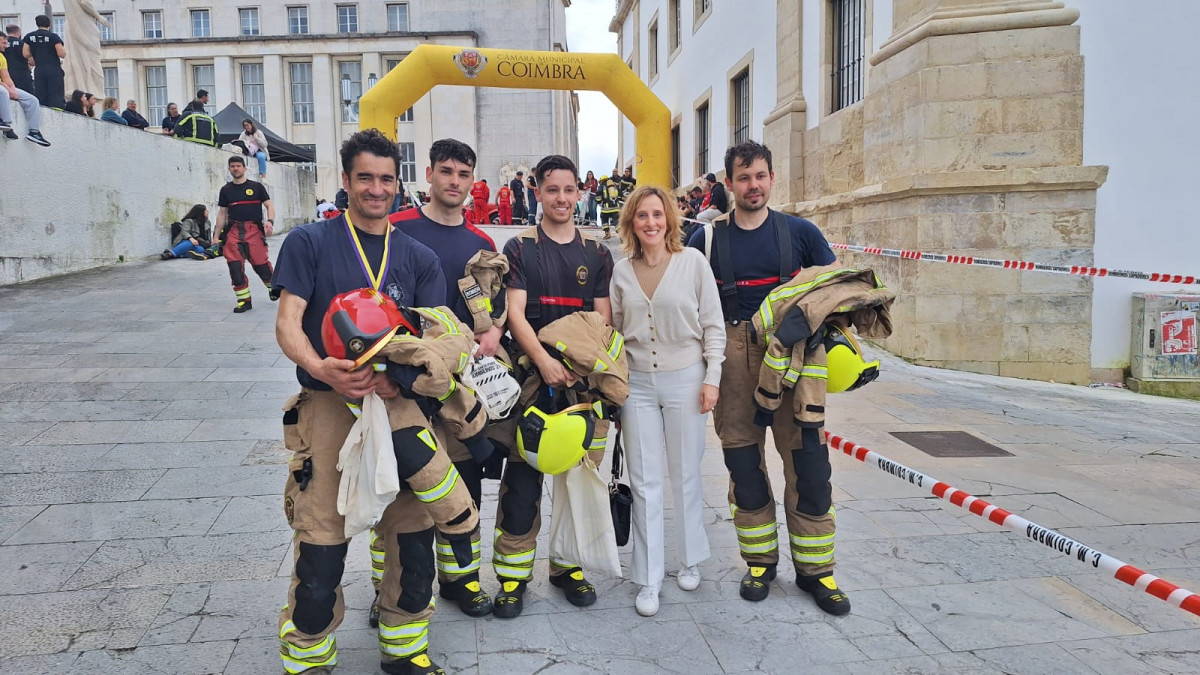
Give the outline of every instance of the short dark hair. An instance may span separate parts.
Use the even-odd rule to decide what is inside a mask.
[[[397,178],[399,180],[400,170],[400,157],[397,145],[377,129],[373,128],[359,131],[351,135],[342,145],[340,151],[340,156],[344,174],[352,174],[354,160],[359,154],[368,153],[381,157],[393,159]]]
[[[208,93],[207,90],[203,89],[199,89],[196,93],[196,99],[199,99],[209,95],[209,91]]]
[[[15,33],[20,33],[20,26],[16,24],[8,24],[5,28],[6,32],[10,34]]]
[[[43,15],[38,15],[35,19],[35,24],[40,28],[49,28],[51,25],[51,20],[49,16]]]
[[[765,159],[769,172],[773,173],[772,156],[771,150],[764,145],[753,140],[748,140],[728,148],[725,154],[724,161],[727,178],[732,179],[735,162],[737,166],[749,167],[756,159]]]
[[[538,184],[543,183],[547,175],[554,170],[567,170],[571,172],[576,182],[580,179],[577,168],[574,162],[570,159],[562,155],[548,155],[538,162],[537,166],[533,169],[533,174]]]
[[[430,147],[429,158],[431,167],[443,161],[451,160],[466,164],[474,169],[477,159],[476,154],[468,144],[452,138],[436,140]]]
[[[245,167],[245,162],[243,158],[239,155],[232,155],[228,160],[227,164],[230,166],[234,164],[241,164]]]

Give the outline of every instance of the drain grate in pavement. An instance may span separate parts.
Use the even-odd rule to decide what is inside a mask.
[[[891,435],[931,456],[946,458],[995,457],[1006,457],[1014,455],[1004,450],[967,433],[959,431],[925,431],[923,432],[891,432]]]

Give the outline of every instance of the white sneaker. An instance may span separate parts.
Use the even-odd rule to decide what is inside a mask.
[[[677,576],[678,587],[685,591],[692,591],[697,589],[700,583],[701,577],[697,566],[693,565],[684,567],[680,570]]]
[[[651,585],[649,586],[642,586],[636,599],[635,606],[637,611],[641,616],[648,617],[653,616],[658,612],[659,606],[659,599],[660,585]]]

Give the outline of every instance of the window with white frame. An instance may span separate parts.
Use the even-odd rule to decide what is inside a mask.
[[[0,25],[5,27],[12,24],[20,24],[20,17],[16,15],[0,15]]]
[[[60,37],[66,34],[66,19],[64,14],[52,14],[52,26],[51,28],[52,32],[60,36]]]
[[[211,37],[211,15],[209,9],[199,9],[197,10],[190,10],[191,30],[192,37]]]
[[[337,5],[338,33],[358,33],[358,5]]]
[[[239,14],[240,34],[244,36],[260,35],[259,8],[239,8]]]
[[[658,21],[656,20],[649,25],[647,49],[648,51],[648,80],[657,77],[659,69],[658,48]]]
[[[732,138],[735,145],[750,139],[750,78],[749,67],[741,71],[730,81]]]
[[[697,30],[712,13],[713,5],[712,0],[693,0],[693,33]]]
[[[410,142],[398,143],[400,158],[400,178],[405,184],[410,184],[416,181],[416,160],[415,143]]]
[[[352,123],[358,121],[358,101],[362,94],[362,64],[358,61],[344,61],[339,63],[339,87],[338,92],[342,102],[342,123]]]
[[[393,32],[405,32],[409,31],[409,7],[407,2],[401,3],[388,3],[387,8],[388,31]]]
[[[143,37],[147,39],[160,39],[164,37],[162,11],[142,11],[143,31]]]
[[[111,66],[107,66],[102,69],[103,75],[103,83],[104,91],[103,96],[108,97],[119,98],[118,73],[118,68]]]
[[[145,70],[146,90],[146,115],[149,120],[161,120],[166,114],[166,108],[168,103],[166,70],[165,66],[147,66]]]
[[[409,123],[413,122],[413,109],[411,106],[401,114],[397,119],[398,122],[404,122]],[[387,71],[389,72],[397,66],[403,59],[396,59],[388,58],[386,61]]]
[[[244,63],[240,65],[242,92],[242,106],[250,116],[261,122],[265,120],[266,112],[265,92],[262,63]]]
[[[299,124],[309,124],[315,122],[315,114],[312,71],[312,62],[294,62],[289,64],[292,105],[292,122]]]
[[[316,172],[316,162],[299,162],[292,165],[298,169],[305,169]],[[315,159],[316,154],[316,144],[296,144],[296,146],[311,153]]]
[[[696,128],[696,157],[698,173],[702,175],[709,172],[710,109],[709,102],[707,100],[695,110]]]
[[[288,14],[288,28],[289,34],[309,34],[309,29],[308,8],[305,6],[292,6],[287,8]]]
[[[192,67],[193,83],[193,92],[203,89],[209,93],[209,102],[205,107],[205,111],[209,114],[215,114],[216,110],[215,81],[215,70],[213,65],[209,64],[203,65],[195,65]]]
[[[100,37],[101,41],[110,41],[116,39],[115,12],[101,12],[100,16],[110,24],[106,27],[103,23],[99,23]]]

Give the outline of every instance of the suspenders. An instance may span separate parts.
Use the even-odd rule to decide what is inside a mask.
[[[706,253],[711,261],[711,249],[715,246],[718,255],[717,276],[723,313],[726,320],[736,325],[739,321],[739,303],[736,280],[733,268],[729,229],[732,216],[732,211],[730,216],[716,221],[706,232]],[[770,220],[776,232],[779,255],[779,277],[744,281],[743,284],[778,286],[790,281],[796,268],[790,232],[783,214],[772,210],[770,214]]]
[[[538,244],[538,234],[535,228],[531,236],[520,235],[525,239],[525,252],[527,263],[524,268],[527,296],[525,314],[528,319],[540,319],[543,300],[548,304],[575,304],[571,301],[581,302],[582,311],[593,311],[594,299],[592,275],[600,269],[600,254],[597,243],[587,238],[582,238],[585,255],[586,268],[588,272],[588,281],[583,285],[581,298],[567,298],[543,295],[544,287],[540,266],[541,254]]]

